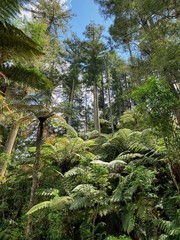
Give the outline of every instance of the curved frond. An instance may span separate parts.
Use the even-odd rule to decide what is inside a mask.
[[[25,68],[21,66],[9,65],[10,66],[1,65],[0,67],[0,71],[1,71],[5,74],[7,78],[13,82],[18,82],[22,84],[41,90],[45,90],[52,89],[53,86],[51,81],[46,78],[38,69],[35,69]]]
[[[97,164],[101,165],[108,166],[109,164],[110,163],[99,160],[95,160],[91,161],[91,164]]]
[[[121,161],[128,162],[134,159],[139,159],[143,157],[144,155],[137,153],[123,153],[119,154],[116,158],[117,162],[118,160]]]
[[[43,202],[42,202],[38,204],[37,204],[30,209],[26,214],[27,215],[33,214],[35,212],[41,209],[50,207],[51,203],[51,201],[45,201]]]
[[[75,167],[71,169],[64,174],[65,177],[69,177],[79,175],[83,175],[85,172],[85,170],[79,167]]]
[[[73,201],[73,198],[69,196],[62,196],[58,197],[55,197],[52,201],[51,199],[50,207],[52,208],[61,209],[63,208],[71,202]]]
[[[29,2],[29,0],[1,0],[0,5],[0,21],[6,21],[13,17],[15,17],[20,11],[20,9],[23,5],[24,4]]]
[[[114,160],[109,163],[109,169],[114,172],[122,172],[123,170],[127,164],[127,163],[121,160],[117,159],[115,160]]]
[[[50,201],[45,201],[38,204],[37,204],[30,209],[26,214],[27,215],[33,214],[35,212],[42,209],[47,208],[63,208],[73,200],[73,198],[69,196],[62,196],[60,197],[56,197]]]
[[[37,56],[44,54],[39,50],[38,49],[38,45],[30,38],[26,35],[19,29],[9,24],[8,23],[4,24],[0,21],[0,50],[3,54],[5,59],[3,59],[4,61],[13,57],[22,58],[27,60],[28,59]]]
[[[80,193],[86,193],[84,194],[88,195],[97,191],[95,187],[93,185],[89,184],[81,184],[77,186],[72,190],[72,192],[77,194]]]

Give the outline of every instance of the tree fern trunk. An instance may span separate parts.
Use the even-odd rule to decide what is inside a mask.
[[[36,147],[36,155],[34,165],[33,173],[33,177],[31,191],[30,197],[29,208],[30,209],[34,206],[35,200],[35,194],[38,187],[38,173],[40,165],[40,149],[43,136],[43,133],[44,123],[46,119],[47,118],[41,118],[40,116],[39,121],[38,130],[37,134]],[[26,229],[26,239],[30,239],[30,238],[32,231],[32,215],[29,215],[28,217],[28,221]]]

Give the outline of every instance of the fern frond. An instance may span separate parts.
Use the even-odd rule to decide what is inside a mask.
[[[30,209],[26,214],[27,215],[33,214],[35,212],[42,209],[47,208],[59,208],[57,209],[61,208],[61,209],[65,207],[67,205],[72,201],[73,201],[73,198],[69,196],[62,196],[60,197],[56,197],[50,201],[45,201],[38,204],[37,204]]]
[[[177,215],[177,208],[176,201],[175,199],[170,197],[171,196],[165,196],[163,199],[163,203],[162,201],[163,207],[169,219],[172,220],[176,219]]]
[[[124,153],[124,152],[120,154],[116,157],[116,160],[120,160],[123,161],[128,162],[134,159],[138,159],[143,158],[144,155],[143,155],[139,153]]]
[[[110,163],[99,160],[94,160],[89,163],[93,164],[97,164],[101,165],[108,166],[109,164]]]
[[[85,170],[79,167],[75,167],[71,169],[64,174],[65,177],[69,177],[77,175],[84,175],[85,174]]]
[[[44,208],[49,208],[51,205],[51,201],[45,201],[43,202],[42,202],[38,204],[37,204],[30,209],[26,214],[27,215],[33,214],[35,212]]]
[[[5,59],[3,59],[4,61],[13,58],[13,57],[18,58],[22,58],[26,60],[29,60],[29,58],[33,58],[37,56],[43,55],[43,54],[39,49],[38,51],[38,46],[32,39],[27,36],[19,29],[9,24],[8,23],[4,24],[0,21],[0,47],[1,51],[3,54]]]
[[[162,231],[166,234],[169,235],[171,227],[171,223],[172,224],[170,221],[159,219],[154,219],[153,222],[154,225],[155,223],[155,227],[156,226]]]
[[[135,225],[135,218],[134,214],[130,211],[126,211],[128,210],[124,211],[123,211],[121,215],[122,219],[122,224],[124,231],[128,233],[128,234],[134,229]]]
[[[10,66],[5,65],[1,65],[0,67],[0,71],[2,71],[7,77],[7,78],[13,82],[15,82],[23,84],[27,86],[41,90],[45,90],[52,89],[53,86],[50,80],[49,80],[37,69],[35,69],[25,68],[21,66],[9,65]]]
[[[112,202],[118,202],[122,200],[123,198],[124,181],[124,177],[120,177],[119,179],[119,183],[117,187],[113,192],[113,195],[111,199]]]
[[[121,160],[117,159],[114,160],[108,163],[110,164],[108,165],[111,170],[116,171],[122,171],[127,164],[127,163]]]
[[[146,153],[150,150],[148,148],[141,143],[137,142],[132,142],[128,145],[128,149],[132,152],[139,153]]]
[[[85,208],[89,206],[90,206],[90,202],[88,201],[87,200],[85,197],[75,197],[77,198],[73,198],[75,199],[71,202],[70,209],[73,210],[81,209],[85,207]]]
[[[89,184],[81,184],[77,186],[71,191],[74,193],[83,193],[88,194],[88,195],[97,191],[95,187],[93,185]]]
[[[37,195],[44,196],[58,196],[59,190],[57,189],[50,188],[48,189],[38,189],[36,193]]]
[[[70,204],[73,200],[73,198],[69,196],[59,196],[61,197],[56,197],[52,200],[51,201],[50,206],[51,208],[62,209],[66,206]]]
[[[24,4],[29,2],[29,0],[1,0],[0,7],[0,21],[4,21],[2,22],[9,20],[9,19],[15,17],[19,12],[20,14],[20,9]]]

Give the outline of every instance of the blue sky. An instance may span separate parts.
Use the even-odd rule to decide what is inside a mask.
[[[83,36],[83,32],[85,31],[86,24],[87,25],[92,21],[97,24],[100,24],[105,26],[107,33],[109,27],[111,23],[111,20],[105,20],[103,16],[101,15],[100,14],[99,9],[99,5],[94,3],[94,0],[70,0],[71,3],[72,13],[76,14],[78,16],[74,16],[70,23],[72,27],[72,31],[76,33],[82,40]]]

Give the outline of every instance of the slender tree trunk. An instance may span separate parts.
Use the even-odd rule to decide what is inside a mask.
[[[74,79],[73,79],[71,92],[69,100],[70,104],[70,109],[72,114],[73,107],[73,103],[75,88],[75,83]],[[71,127],[72,121],[72,115],[68,116],[68,123]]]
[[[168,165],[171,176],[175,186],[179,194],[180,191],[179,186],[176,180],[176,177],[173,171],[172,164],[173,163],[169,162]]]
[[[99,133],[100,131],[100,127],[99,114],[99,110],[98,97],[98,93],[97,82],[98,81],[94,80],[94,125],[95,131],[96,129]]]
[[[111,101],[110,88],[110,83],[108,73],[107,71],[107,79],[108,93],[108,100],[110,112],[110,117],[111,125],[112,133],[114,133],[114,126],[113,122],[114,122],[113,118],[112,107]]]
[[[85,110],[85,132],[89,131],[88,130],[88,104],[87,99],[87,95],[86,93],[85,96],[85,105],[86,103]],[[86,92],[87,94],[87,89],[86,88]]]
[[[35,194],[38,187],[38,173],[40,166],[40,149],[43,136],[44,122],[45,122],[47,118],[41,118],[40,116],[39,121],[38,130],[37,134],[36,145],[36,155],[34,165],[33,173],[33,177],[31,191],[30,196],[29,209],[30,209],[34,206],[35,200]],[[26,229],[26,239],[30,239],[32,232],[32,223],[33,225],[32,219],[32,215],[28,215],[28,221]]]
[[[20,126],[20,122],[18,121],[16,121],[13,125],[10,132],[7,140],[5,145],[4,152],[8,154],[11,154],[13,148],[18,132]]]
[[[103,118],[106,119],[106,113],[105,102],[105,98],[104,83],[103,79],[104,80],[103,75],[102,74],[101,87],[101,102],[102,100],[101,104],[103,105],[101,105],[103,112]]]
[[[99,206],[98,204],[96,209],[95,207],[95,211],[92,221],[92,235],[91,240],[95,240],[95,235],[96,221],[98,213]]]
[[[13,124],[8,137],[4,148],[4,153],[6,154],[6,158],[4,163],[2,167],[1,174],[2,177],[4,177],[7,169],[9,158],[10,160],[10,155],[12,152],[14,145],[18,132],[20,125],[20,120],[18,120]],[[22,113],[21,116],[19,117],[22,117]]]
[[[131,60],[133,57],[133,56],[130,43],[128,41],[127,46],[130,56]]]

